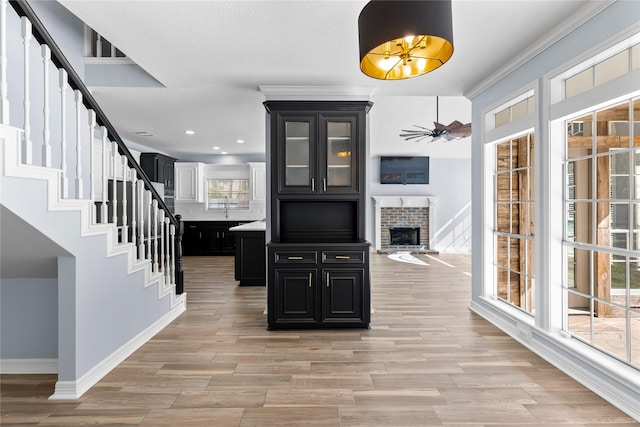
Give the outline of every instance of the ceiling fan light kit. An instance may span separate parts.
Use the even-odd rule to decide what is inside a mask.
[[[384,80],[401,80],[421,75],[436,69],[445,63],[453,54],[453,38],[451,0],[386,1],[382,0],[372,0],[362,9],[358,21],[360,60],[360,68],[363,73],[373,78]]]

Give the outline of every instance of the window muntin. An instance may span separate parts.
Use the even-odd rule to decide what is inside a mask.
[[[495,144],[494,213],[494,224],[495,252],[494,256],[496,287],[495,293],[497,297],[529,313],[534,312],[534,256],[533,247],[534,225],[534,168],[533,164],[534,154],[534,138],[532,133],[523,136]]]

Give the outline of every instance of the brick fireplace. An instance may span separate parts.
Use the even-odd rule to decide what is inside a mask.
[[[421,196],[374,196],[375,222],[375,246],[377,251],[383,252],[395,250],[431,250],[433,235],[432,229],[433,219],[433,198]]]

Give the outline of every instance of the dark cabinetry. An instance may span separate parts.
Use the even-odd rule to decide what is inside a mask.
[[[370,288],[368,270],[368,244],[352,244],[319,246],[314,244],[297,246],[273,244],[269,248],[269,281],[268,296],[271,303],[268,311],[270,327],[298,328],[303,327],[368,327],[370,320]]]
[[[234,233],[229,231],[229,228],[239,225],[239,222],[227,221],[184,221],[183,250],[185,256],[229,255],[235,254],[235,245],[236,243]]]
[[[174,170],[176,159],[159,153],[142,153],[140,156],[140,166],[152,182],[160,183],[164,185],[164,201],[173,215],[175,205],[174,201],[175,195],[175,187]]]
[[[271,177],[270,195],[271,199],[271,241],[268,246],[268,317],[270,329],[315,327],[369,327],[370,293],[368,256],[369,246],[365,238],[366,115],[372,104],[364,101],[326,102],[266,101],[265,106],[270,115]]]
[[[235,279],[240,282],[239,285],[260,285],[264,286],[266,282],[266,264],[265,241],[265,231],[234,231],[236,244],[235,261]]]

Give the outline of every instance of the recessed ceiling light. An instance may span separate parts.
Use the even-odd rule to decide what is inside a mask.
[[[236,142],[240,144],[244,143],[245,141],[241,139],[238,139]]]
[[[226,155],[227,153],[228,152],[225,151],[221,152],[221,154]]]
[[[154,135],[146,131],[138,131],[134,133],[137,134],[135,135],[146,137],[151,137]]]
[[[215,146],[214,145],[213,150],[218,150],[221,148],[217,146]]]
[[[192,130],[185,130],[184,133],[188,135],[192,135],[196,133]]]

